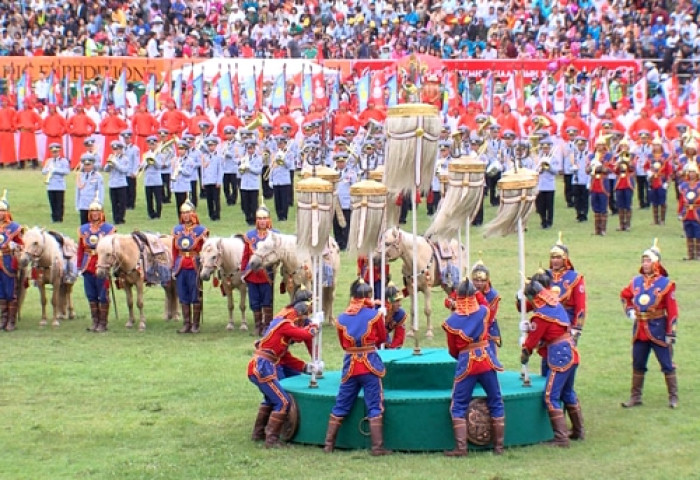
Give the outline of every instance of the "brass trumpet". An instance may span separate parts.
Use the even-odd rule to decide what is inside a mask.
[[[50,182],[54,172],[54,159],[50,158],[46,160],[48,161],[46,162],[51,162],[48,173],[46,175],[44,181],[44,182],[47,186]]]

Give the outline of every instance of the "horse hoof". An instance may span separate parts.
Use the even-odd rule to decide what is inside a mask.
[[[58,320],[54,320],[52,323],[53,328],[54,327],[58,327],[60,326],[60,322]]]
[[[235,329],[233,322],[229,322],[226,327],[226,329],[227,331],[231,331]]]
[[[138,329],[141,333],[142,332],[146,330],[146,326],[145,322],[141,322]]]
[[[129,329],[133,328],[134,324],[132,321],[128,321],[125,325],[125,327]]]
[[[433,338],[434,336],[433,332],[431,331],[433,330],[427,330],[426,333],[426,338]]]
[[[71,320],[73,320],[77,318],[76,313],[74,312],[72,312],[70,313],[68,318]]]
[[[248,327],[246,323],[242,323],[239,328],[242,331],[247,331],[248,329]]]
[[[410,338],[414,337],[414,335],[413,330],[409,330],[406,332],[406,336],[408,337],[412,337]]]
[[[47,321],[48,320],[42,319],[39,324],[41,327],[42,325],[42,327],[47,325]]]

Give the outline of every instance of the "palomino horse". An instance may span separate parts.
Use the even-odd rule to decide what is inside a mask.
[[[170,269],[172,254],[171,250],[172,238],[168,236],[135,232],[131,235],[113,234],[102,237],[98,243],[96,250],[98,256],[97,269],[97,278],[107,278],[112,271],[120,286],[125,289],[129,314],[126,328],[132,328],[134,324],[133,297],[132,288],[136,286],[137,298],[137,306],[139,310],[139,331],[144,331],[146,327],[146,320],[143,310],[144,287],[147,282],[146,273],[144,264],[153,265],[160,263]],[[165,303],[164,320],[174,320],[178,319],[177,306],[177,297],[174,283],[166,272],[159,280],[165,292]],[[149,247],[142,240],[136,241],[136,234],[152,245],[159,245],[160,249],[159,255],[163,255],[162,263],[157,260]]]
[[[460,252],[463,256],[461,265],[466,264],[466,259],[456,240],[453,240],[441,248],[432,244],[422,236],[415,237],[410,233],[401,230],[397,227],[392,227],[384,232],[382,237],[385,247],[387,261],[392,262],[398,259],[402,259],[402,274],[404,283],[409,293],[413,292],[413,245],[417,240],[417,256],[418,290],[424,295],[424,311],[427,321],[426,337],[433,337],[431,318],[431,287],[442,287],[448,294],[459,282],[459,268],[455,265],[459,260]],[[378,248],[375,254],[375,262],[381,261],[381,253]],[[412,297],[411,319],[413,324],[414,311],[413,304],[417,299]]]
[[[73,285],[77,277],[76,253],[77,249],[75,242],[71,239],[61,234],[48,232],[42,228],[35,227],[26,231],[23,235],[24,247],[20,261],[21,267],[25,268],[31,264],[34,281],[39,290],[42,310],[40,325],[44,327],[47,323],[46,306],[47,302],[46,291],[46,285],[51,285],[53,290],[51,302],[53,310],[52,326],[60,326],[60,320],[68,318],[73,319],[75,315],[71,296]],[[64,255],[65,252],[72,253],[72,255]],[[56,237],[60,239],[60,244]]]
[[[255,269],[281,264],[282,282],[291,299],[298,287],[303,285],[311,291],[312,281],[312,265],[310,253],[300,251],[297,247],[297,236],[270,232],[265,239],[257,244],[257,248],[249,262],[250,268]],[[335,297],[335,282],[340,269],[340,257],[339,248],[334,238],[330,238],[323,254],[324,269],[328,270],[329,275],[324,275],[324,284],[322,290],[322,305],[325,321],[333,322],[333,304]]]
[[[245,245],[243,239],[239,236],[225,238],[210,237],[205,242],[200,253],[201,267],[200,274],[202,281],[208,281],[213,273],[217,273],[222,293],[228,298],[228,319],[227,330],[234,330],[234,305],[233,291],[237,289],[240,295],[239,304],[241,315],[241,321],[240,330],[248,330],[245,314],[246,310],[247,292],[247,284],[241,280],[241,262]]]

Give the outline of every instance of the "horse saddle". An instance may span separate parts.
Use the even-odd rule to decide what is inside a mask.
[[[433,258],[437,261],[442,285],[452,285],[459,282],[460,273],[458,268],[455,264],[456,254],[453,250],[449,241],[437,241],[427,240],[433,251]]]
[[[63,234],[53,231],[48,231],[46,232],[55,239],[59,246],[65,259],[69,259],[74,257],[77,253],[77,248],[74,242],[70,241],[66,241],[66,239]]]
[[[159,283],[164,284],[170,277],[170,268],[168,260],[166,248],[160,236],[156,234],[137,231],[133,231],[132,236],[139,249],[141,258],[141,264],[145,277],[146,283],[150,285]]]
[[[166,249],[159,235],[155,234],[138,231],[132,232],[132,236],[139,247],[142,252],[145,246],[154,257],[165,253]]]

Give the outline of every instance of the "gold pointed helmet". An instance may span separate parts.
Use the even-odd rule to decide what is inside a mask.
[[[9,203],[7,199],[7,190],[4,190],[3,193],[2,197],[0,199],[0,211],[9,211],[10,208]]]
[[[99,192],[96,192],[95,196],[93,200],[88,207],[88,211],[103,211],[103,206],[100,202],[99,197]]]
[[[183,203],[180,208],[180,213],[195,213],[196,209],[195,210],[195,205],[191,202],[189,198],[188,197]]]
[[[479,252],[479,259],[473,266],[471,270],[471,276],[472,280],[490,280],[490,273],[489,269],[485,265],[481,257],[483,252]]]
[[[660,248],[658,244],[658,238],[654,238],[652,246],[647,249],[642,253],[642,258],[646,257],[650,259],[654,263],[660,262],[661,258]]]
[[[568,248],[563,242],[563,236],[561,230],[558,235],[558,239],[554,246],[550,250],[550,257],[561,257],[568,260],[569,254]]]
[[[268,208],[264,205],[260,205],[256,211],[255,214],[256,218],[260,218],[261,219],[266,218],[270,219],[270,212]]]

